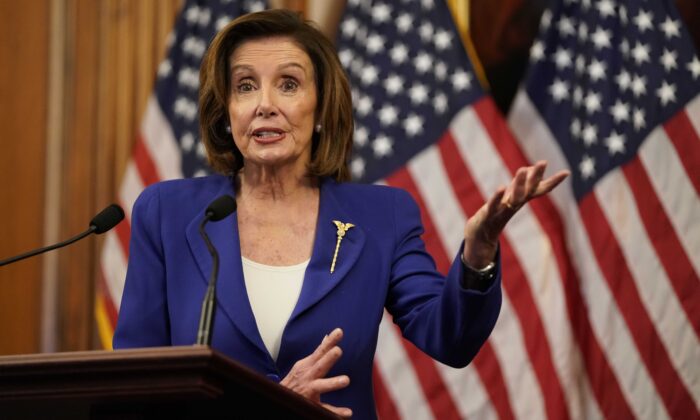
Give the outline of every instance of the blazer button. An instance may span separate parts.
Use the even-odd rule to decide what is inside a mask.
[[[281,382],[280,381],[280,377],[276,374],[271,374],[271,373],[266,375],[268,379],[269,379],[277,383]]]

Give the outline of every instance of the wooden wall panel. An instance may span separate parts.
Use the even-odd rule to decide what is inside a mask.
[[[66,134],[64,141],[64,174],[61,228],[63,236],[82,230],[94,214],[112,202],[118,202],[118,189],[138,131],[148,97],[152,92],[157,66],[164,55],[167,35],[172,29],[181,0],[162,0],[157,2],[134,0],[68,0],[70,17],[66,26],[67,41],[65,61],[68,69],[66,77],[68,108],[65,116]],[[99,276],[99,253],[103,238],[98,236],[77,244],[61,255],[59,287],[59,350],[80,350],[98,347],[93,310],[95,290]]]
[[[98,106],[97,96],[99,79],[98,72],[98,59],[99,37],[94,35],[98,33],[99,2],[88,0],[71,0],[66,3],[69,10],[67,24],[66,63],[69,69],[66,79],[65,93],[67,97],[65,115],[64,155],[62,172],[63,178],[61,216],[61,237],[69,237],[87,228],[96,208],[94,204],[96,156],[96,120],[93,115]],[[60,315],[58,327],[61,332],[58,348],[62,350],[78,350],[87,348],[93,321],[89,304],[92,294],[95,239],[89,238],[64,249],[59,256],[59,307]]]
[[[49,5],[44,1],[20,2],[9,0],[0,0],[0,100],[0,203],[0,259],[43,245],[44,150],[47,107],[47,93]],[[37,352],[39,348],[39,336],[41,269],[41,258],[35,258],[0,268],[0,354]]]

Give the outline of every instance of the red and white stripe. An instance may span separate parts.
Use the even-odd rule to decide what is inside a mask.
[[[506,228],[501,243],[504,272],[504,304],[497,326],[483,350],[466,370],[455,370],[438,364],[439,379],[457,406],[450,418],[698,418],[700,398],[700,371],[698,262],[700,258],[700,205],[697,173],[700,163],[688,142],[698,150],[697,132],[700,120],[700,99],[695,99],[681,115],[649,134],[637,159],[604,177],[591,195],[578,204],[568,183],[522,209]],[[459,113],[440,142],[415,157],[406,167],[386,179],[387,184],[407,189],[418,200],[426,230],[424,239],[440,270],[446,270],[460,243],[464,221],[501,185],[507,184],[518,167],[543,159],[549,162],[549,173],[569,168],[551,133],[525,95],[518,96],[509,124],[521,138],[514,139],[489,98]],[[395,358],[397,345],[390,347],[380,338],[377,354],[377,369],[393,403],[401,407],[402,418],[444,418],[451,404],[435,405],[434,396],[418,383],[422,393],[413,393],[407,402],[391,389],[406,386],[406,363],[419,370],[422,363],[403,351]],[[389,331],[396,344],[398,331],[385,316],[382,332]],[[416,411],[415,398],[430,411]]]
[[[700,164],[692,154],[680,155],[675,153],[676,144],[697,136],[697,132],[675,131],[682,138],[672,139],[665,133],[672,132],[675,119],[697,118],[698,98],[686,110],[652,132],[641,148],[638,157],[619,170],[607,174],[590,194],[577,206],[570,188],[558,188],[550,197],[564,223],[568,252],[579,273],[588,316],[627,401],[637,417],[678,418],[698,417],[700,360],[697,331],[698,315],[698,271],[692,260],[700,255],[696,227],[691,222],[700,216],[697,191],[692,188],[692,175],[682,169]],[[552,170],[568,168],[555,140],[526,96],[522,93],[516,100],[510,120],[513,131],[520,134],[518,145],[530,161],[547,159]],[[657,230],[659,223],[664,227],[663,233]]]
[[[534,217],[525,211],[517,223],[513,222],[501,244],[508,282],[504,284],[504,304],[498,324],[489,342],[470,368],[460,371],[447,368],[442,369],[444,383],[457,390],[460,377],[475,369],[481,381],[471,387],[490,397],[487,406],[495,405],[493,411],[502,418],[578,417],[598,413],[597,407],[589,397],[581,403],[580,394],[591,394],[586,382],[572,374],[581,371],[581,360],[572,344],[570,329],[561,321],[566,318],[562,303],[560,283],[549,243],[540,241],[543,235]],[[388,179],[388,184],[402,187],[414,193],[423,211],[424,224],[429,231],[434,225],[436,234],[428,232],[425,237],[427,247],[435,257],[439,268],[444,271],[456,254],[463,235],[462,230],[467,214],[473,214],[499,185],[509,182],[512,172],[500,162],[489,133],[484,127],[500,117],[492,107],[480,115],[469,107],[454,119],[450,132],[436,145],[423,152],[409,163],[407,170]],[[481,406],[462,406],[461,417],[480,416]],[[559,312],[558,316],[542,317],[536,308],[545,308],[552,314]],[[561,384],[577,380],[581,392],[573,392],[576,388]],[[555,342],[556,354],[551,351],[550,340]],[[481,117],[490,121],[483,125]],[[529,281],[538,278],[541,284]],[[512,277],[519,277],[520,282],[515,282]],[[429,397],[424,395],[427,405]]]
[[[99,287],[101,293],[97,299],[101,299],[107,312],[106,317],[112,325],[98,327],[113,330],[116,325],[116,317],[121,301],[127,266],[132,208],[136,199],[146,186],[161,180],[182,178],[181,165],[181,155],[169,124],[158,104],[155,96],[151,96],[147,105],[139,136],[134,146],[131,158],[127,165],[119,193],[119,203],[125,211],[125,220],[107,234],[103,247],[100,261],[102,277]],[[111,347],[111,343],[102,343],[107,347]]]

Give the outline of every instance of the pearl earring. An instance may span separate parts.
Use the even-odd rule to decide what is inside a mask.
[[[230,125],[226,125],[226,132],[230,134],[231,132],[231,127]]]
[[[315,127],[315,131],[316,133],[320,133],[320,132],[322,128],[321,124],[317,124]]]

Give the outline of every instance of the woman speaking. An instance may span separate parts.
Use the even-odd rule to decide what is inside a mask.
[[[351,153],[353,122],[350,87],[332,45],[319,31],[290,11],[272,10],[243,16],[227,25],[212,41],[200,71],[200,130],[212,166],[220,175],[158,183],[145,189],[134,205],[128,271],[114,343],[115,348],[193,344],[212,260],[197,230],[209,203],[225,193],[235,197],[238,212],[206,228],[221,257],[212,346],[241,363],[343,416],[375,418],[372,384],[372,367],[380,322],[385,308],[408,340],[436,360],[454,367],[467,366],[489,335],[498,316],[501,301],[498,238],[506,223],[526,201],[549,192],[567,176],[566,171],[543,180],[545,162],[519,169],[509,185],[498,190],[465,225],[463,245],[446,277],[438,273],[420,238],[423,230],[417,205],[406,192],[385,186],[349,184],[348,161]]]

